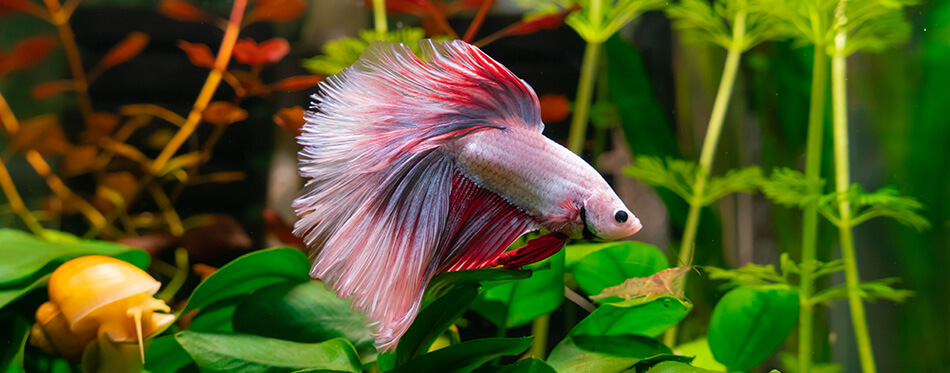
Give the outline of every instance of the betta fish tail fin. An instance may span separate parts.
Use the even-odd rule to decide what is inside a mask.
[[[531,219],[499,197],[480,188],[459,175],[444,146],[478,131],[500,130],[510,126],[522,126],[541,131],[538,100],[529,86],[476,48],[461,41],[438,43],[420,40],[425,60],[418,58],[405,45],[377,42],[370,45],[356,64],[320,83],[322,92],[314,96],[316,111],[308,112],[300,142],[300,175],[310,179],[293,205],[299,217],[294,230],[313,250],[312,276],[321,278],[343,298],[352,297],[352,304],[374,320],[379,350],[391,350],[415,317],[427,282],[439,271],[483,267],[519,236],[535,226]]]

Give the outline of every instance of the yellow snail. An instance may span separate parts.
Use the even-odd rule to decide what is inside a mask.
[[[56,353],[73,360],[79,357],[89,343],[98,337],[107,337],[115,342],[138,342],[140,355],[144,362],[144,351],[143,338],[163,329],[174,321],[175,315],[155,311],[169,312],[170,308],[162,301],[152,297],[162,285],[142,270],[129,263],[107,256],[85,256],[68,261],[55,270],[50,277],[48,289],[50,300],[39,307],[36,314],[36,323],[31,330],[30,343],[50,353]]]

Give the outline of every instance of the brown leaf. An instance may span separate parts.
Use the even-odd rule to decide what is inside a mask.
[[[305,75],[303,76],[292,76],[279,81],[273,84],[274,90],[289,91],[295,91],[309,88],[315,86],[320,82],[324,80],[326,76],[320,75]]]
[[[245,250],[250,248],[253,243],[238,221],[229,215],[219,214],[191,217],[186,224],[193,226],[186,230],[181,240],[181,245],[188,250],[189,256],[194,262],[204,262],[226,253]],[[199,224],[188,224],[196,220]]]
[[[194,65],[201,67],[213,68],[215,59],[209,47],[203,44],[191,43],[181,40],[178,43],[179,48],[185,51],[188,56],[190,62]]]
[[[54,81],[41,83],[33,87],[30,92],[30,97],[36,100],[41,100],[49,98],[65,92],[74,90],[74,84],[72,80],[61,80],[59,81]]]
[[[167,17],[181,21],[190,22],[199,22],[204,21],[207,17],[204,11],[187,1],[181,0],[162,0],[159,4],[158,9],[159,13]]]
[[[229,102],[221,101],[217,101],[209,104],[207,108],[202,113],[202,117],[204,121],[217,125],[227,125],[247,119],[248,114],[245,110]]]
[[[571,111],[570,104],[566,96],[557,94],[546,94],[539,97],[542,122],[548,123],[561,121],[567,118]]]
[[[21,128],[13,137],[11,143],[14,149],[21,151],[32,149],[36,149],[41,155],[58,154],[62,154],[68,151],[72,146],[68,141],[56,115],[50,114],[46,114],[20,122]]]
[[[276,238],[284,244],[290,246],[300,249],[306,248],[306,244],[304,243],[303,239],[293,234],[293,227],[287,223],[274,211],[270,209],[264,209],[263,214],[265,232]]]
[[[120,42],[111,49],[101,60],[98,68],[104,70],[123,62],[127,61],[139,54],[145,48],[149,42],[149,36],[141,32],[131,32]]]
[[[617,297],[629,299],[667,295],[683,298],[683,280],[686,273],[693,268],[689,266],[685,266],[666,269],[647,277],[636,277],[625,280],[622,284],[604,289],[600,294],[591,296],[591,300],[598,300],[609,297]]]
[[[153,256],[162,252],[167,249],[172,247],[178,243],[177,238],[166,232],[159,232],[136,236],[130,236],[119,240],[116,242],[132,248],[142,249],[150,255]]]
[[[96,144],[102,137],[109,136],[118,125],[120,121],[120,116],[106,112],[96,112],[91,115],[87,128],[81,135],[81,142],[85,144]]]
[[[94,168],[98,154],[98,148],[91,145],[75,146],[67,152],[64,159],[63,170],[64,176],[68,177],[77,175],[92,171]]]
[[[255,41],[248,39],[241,40],[236,43],[233,50],[233,56],[239,62],[251,65],[259,65],[276,63],[289,53],[290,47],[286,39],[280,38],[274,38],[258,44]]]
[[[295,136],[299,136],[301,134],[302,128],[305,123],[303,109],[299,106],[295,106],[290,108],[283,108],[278,111],[276,115],[274,115],[273,119],[276,124],[285,130],[291,133]]]
[[[22,11],[28,8],[29,6],[28,0],[0,0],[0,16],[10,14],[18,11]]]
[[[130,172],[122,171],[120,172],[108,173],[101,178],[97,187],[96,194],[93,200],[93,205],[102,212],[110,212],[114,208],[121,205],[125,205],[139,191],[139,180]]]
[[[302,0],[258,0],[256,6],[249,14],[247,23],[251,23],[259,21],[290,21],[299,17],[306,9],[306,3]]]

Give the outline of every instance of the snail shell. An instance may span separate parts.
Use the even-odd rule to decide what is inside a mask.
[[[154,311],[170,312],[170,308],[164,302],[153,297],[162,284],[142,270],[126,262],[106,256],[85,256],[68,261],[55,270],[51,276],[48,287],[50,300],[42,305],[37,311],[36,317],[37,323],[31,332],[31,343],[49,352],[56,352],[69,358],[78,357],[88,343],[103,333],[116,342],[130,342],[139,340],[171,324],[176,319],[174,315]]]

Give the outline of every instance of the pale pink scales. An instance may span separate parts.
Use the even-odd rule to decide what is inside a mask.
[[[379,42],[372,44],[353,66],[321,83],[322,93],[314,95],[314,107],[300,137],[300,174],[310,179],[293,206],[301,217],[294,229],[313,249],[313,276],[324,280],[341,297],[352,297],[352,303],[374,321],[380,351],[393,348],[417,314],[426,284],[436,273],[508,263],[523,264],[559,250],[568,236],[580,236],[584,231],[607,240],[628,235],[639,229],[639,222],[626,209],[602,178],[586,163],[542,134],[538,99],[530,87],[476,48],[461,41],[438,43],[422,40],[424,62],[403,45]],[[554,232],[523,249],[528,253],[496,259],[518,236],[542,226]]]

